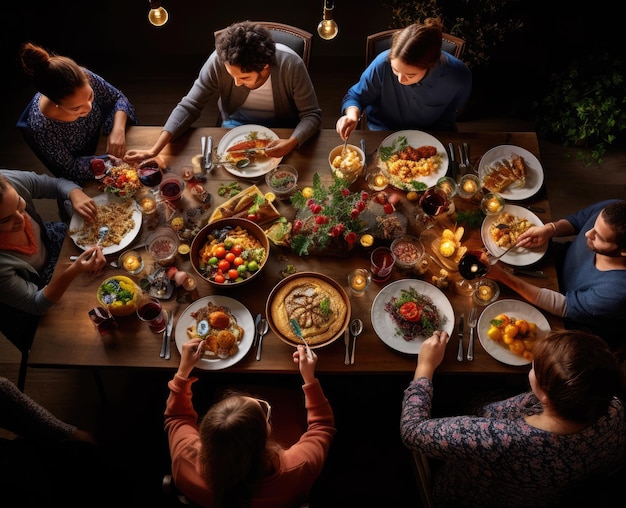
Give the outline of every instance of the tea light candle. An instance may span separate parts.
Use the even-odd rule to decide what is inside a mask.
[[[478,297],[482,300],[486,301],[491,299],[493,295],[493,291],[491,287],[487,285],[480,285],[478,289]]]
[[[183,283],[183,288],[187,291],[191,291],[195,289],[196,287],[196,282],[195,278],[189,275],[187,275],[187,276]]]
[[[476,185],[474,181],[470,179],[466,179],[463,183],[463,190],[468,194],[473,194],[475,193],[477,189]]]
[[[505,201],[499,194],[495,193],[490,193],[485,195],[481,203],[481,207],[484,213],[489,214],[495,214],[499,213],[504,209]]]
[[[153,213],[156,209],[156,204],[155,200],[149,197],[143,197],[140,201],[140,205],[142,209],[145,214],[149,214]]]
[[[361,268],[362,269],[357,269],[350,273],[348,280],[349,285],[351,290],[354,295],[359,296],[363,294],[369,285],[371,281],[371,277],[369,271]]]
[[[370,186],[373,190],[380,191],[385,189],[388,185],[389,181],[387,177],[382,173],[378,173],[372,177]]]
[[[360,241],[361,246],[365,248],[368,248],[372,246],[374,242],[374,237],[370,234],[365,234],[361,236]]]
[[[444,192],[448,197],[452,197],[456,194],[457,190],[457,184],[452,178],[448,177],[441,177],[437,182],[436,186]]]
[[[471,174],[467,174],[462,176],[459,182],[458,189],[458,194],[463,198],[472,198],[479,190],[479,185],[480,181],[476,175]]]
[[[366,288],[367,283],[366,279],[363,275],[357,274],[352,280],[351,284],[353,289],[358,290],[356,291],[361,291]]]

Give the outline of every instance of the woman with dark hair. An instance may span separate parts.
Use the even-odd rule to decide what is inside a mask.
[[[32,78],[36,93],[22,115],[17,125],[23,132],[32,149],[48,169],[56,176],[61,176],[80,184],[95,178],[91,163],[92,159],[110,156],[122,158],[126,150],[125,137],[127,123],[137,124],[137,120],[133,106],[122,92],[94,73],[79,65],[69,57],[51,54],[42,47],[29,43],[22,45],[20,55],[24,71]],[[106,154],[97,156],[95,152],[101,133],[108,134]]]
[[[287,46],[274,42],[269,31],[259,24],[247,21],[231,24],[216,40],[216,48],[203,66],[193,86],[171,113],[154,145],[149,150],[130,150],[124,160],[131,162],[139,162],[157,156],[169,142],[179,137],[200,117],[203,108],[213,96],[217,96],[217,102],[222,120],[222,127],[230,128],[247,124],[258,124],[270,128],[294,128],[290,138],[274,140],[264,149],[269,157],[283,157],[301,145],[320,130],[321,122],[321,111],[313,85],[303,60]]]
[[[622,467],[626,456],[626,427],[623,402],[615,395],[619,392],[620,374],[618,361],[606,343],[595,335],[582,331],[554,331],[536,341],[533,351],[534,361],[528,376],[532,391],[481,407],[475,415],[435,418],[431,416],[434,372],[443,359],[449,337],[446,332],[437,331],[422,344],[413,380],[404,393],[400,430],[403,443],[410,449],[442,462],[434,477],[433,496],[437,506],[516,507],[541,506],[558,506],[572,488],[585,479],[605,476]]]
[[[192,405],[192,385],[198,378],[188,376],[203,354],[200,339],[193,339],[183,344],[178,371],[169,383],[170,392],[165,413],[165,428],[168,434],[174,482],[178,490],[195,503],[205,507],[232,508],[252,506],[274,508],[298,506],[305,499],[324,466],[335,431],[333,411],[315,375],[317,356],[313,351],[310,359],[302,345],[293,354],[294,363],[298,364],[304,383],[303,388],[307,413],[308,428],[293,445],[285,449],[272,437],[271,408],[269,402],[244,393],[230,392],[210,408],[198,426],[198,415]]]
[[[362,112],[366,113],[367,125],[370,130],[388,130],[395,131],[408,129],[446,131],[456,130],[456,117],[469,98],[472,84],[471,72],[465,64],[450,54],[442,50],[442,23],[437,19],[428,17],[423,24],[413,24],[394,34],[391,48],[377,55],[361,76],[360,80],[349,89],[342,102],[342,115],[337,121],[336,130],[344,141],[358,125]]]

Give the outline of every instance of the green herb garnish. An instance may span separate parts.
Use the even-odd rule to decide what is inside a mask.
[[[325,298],[320,304],[320,310],[324,316],[324,317],[328,317],[331,311],[330,300],[329,298]]]
[[[394,154],[408,147],[408,141],[405,136],[401,136],[395,139],[390,147],[380,146],[380,157],[382,161],[386,161]]]

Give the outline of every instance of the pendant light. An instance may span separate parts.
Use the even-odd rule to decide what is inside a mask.
[[[318,25],[317,30],[320,37],[325,40],[330,40],[336,37],[338,33],[338,27],[336,23],[333,19],[334,0],[324,0],[323,6],[323,18]]]

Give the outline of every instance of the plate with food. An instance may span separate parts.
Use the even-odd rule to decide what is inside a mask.
[[[481,236],[484,245],[491,254],[498,256],[502,254],[517,241],[518,236],[534,225],[540,226],[544,223],[532,212],[521,206],[507,204],[499,215],[488,215],[484,220],[481,227]],[[499,259],[503,262],[513,266],[528,266],[537,262],[547,253],[548,245],[547,243],[540,247],[531,249],[518,247],[512,249]]]
[[[281,215],[271,202],[269,202],[265,196],[255,184],[236,194],[231,198],[222,204],[216,206],[208,221],[210,223],[215,222],[217,220],[229,218],[241,218],[250,220],[258,224],[263,224],[275,220]]]
[[[404,130],[393,133],[384,139],[378,150],[379,166],[388,178],[390,185],[405,191],[420,191],[435,185],[439,179],[446,174],[449,162],[447,153],[442,143],[435,137],[425,132],[413,130]]]
[[[83,217],[76,213],[72,215],[69,226],[69,234],[77,247],[86,250],[97,243],[99,228],[105,225],[109,227],[109,231],[100,244],[104,255],[114,254],[123,250],[135,240],[141,228],[142,222],[142,212],[134,199],[122,198],[106,193],[98,195],[93,198],[97,206],[97,220],[90,222],[86,222]]]
[[[491,149],[484,154],[479,163],[478,172],[483,187],[490,191],[500,193],[506,200],[523,200],[534,196],[540,189],[544,180],[544,172],[540,162],[532,153],[525,149],[514,145],[500,145]]]
[[[253,319],[248,309],[242,304],[236,300],[225,296],[215,295],[201,298],[192,303],[180,314],[175,329],[175,339],[177,348],[181,353],[183,344],[196,336],[205,339],[204,355],[195,366],[204,370],[221,370],[234,365],[244,358],[252,346],[255,330]]]
[[[546,318],[538,309],[523,301],[511,299],[504,299],[495,302],[485,308],[479,317],[476,330],[481,344],[487,353],[500,362],[514,366],[521,366],[530,364],[532,360],[531,350],[533,341],[544,336],[551,330],[549,323]]]
[[[303,337],[312,349],[319,348],[330,344],[342,336],[348,325],[351,314],[351,307],[349,298],[342,286],[333,279],[325,275],[313,272],[298,272],[280,281],[272,290],[266,304],[266,314],[270,327],[280,340],[294,347],[303,343],[292,331],[290,320],[294,319],[298,322]]]
[[[263,150],[271,141],[279,139],[278,135],[268,128],[258,125],[242,125],[229,130],[221,139],[217,148],[217,155],[220,161],[224,161],[223,166],[227,171],[236,176],[244,178],[253,178],[264,175],[278,166],[283,158],[271,157],[267,156]],[[235,163],[244,158],[250,159],[251,163],[246,167],[238,168]]]
[[[382,341],[391,348],[402,353],[413,354],[419,354],[423,341],[432,335],[433,330],[444,330],[451,335],[453,330],[454,322],[454,312],[450,302],[443,292],[430,283],[416,279],[402,279],[389,284],[380,291],[373,301],[371,312],[371,319],[374,330]]]

